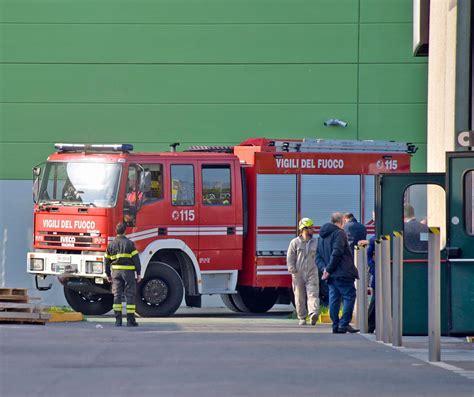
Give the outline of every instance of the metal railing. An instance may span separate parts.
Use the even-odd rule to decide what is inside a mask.
[[[361,333],[368,333],[367,293],[367,246],[355,246],[355,262],[357,270],[358,270],[359,278],[356,283],[357,298],[356,303],[356,325],[360,330]]]
[[[375,266],[375,328],[376,340],[385,343],[391,343],[395,346],[402,346],[403,342],[403,250],[404,238],[402,232],[396,231],[391,235],[380,236],[375,242],[374,258]],[[440,361],[441,357],[440,348],[440,254],[441,249],[440,240],[440,227],[429,227],[428,252],[428,335],[429,361]],[[360,275],[357,284],[357,324],[363,334],[367,332],[367,251],[365,247],[355,247],[355,262]]]

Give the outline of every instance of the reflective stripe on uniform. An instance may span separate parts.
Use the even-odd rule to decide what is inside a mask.
[[[126,312],[129,313],[135,313],[135,311],[136,305],[126,305]]]
[[[122,311],[122,304],[113,304],[113,310],[116,311]]]
[[[135,266],[133,265],[121,265],[115,264],[111,266],[112,271],[113,270],[135,270]]]
[[[109,255],[105,254],[105,256],[107,259],[114,260],[121,258],[129,258],[129,259],[138,254],[138,252],[139,251],[135,250],[131,253],[130,254],[124,253],[122,253],[114,255]]]

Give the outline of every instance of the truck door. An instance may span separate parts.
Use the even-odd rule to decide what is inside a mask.
[[[185,242],[192,250],[196,252],[198,248],[198,228],[199,210],[197,190],[196,187],[198,183],[199,173],[197,168],[197,162],[184,160],[173,159],[169,165],[169,175],[170,181],[169,190],[170,198],[167,202],[167,207],[165,212],[168,218],[167,222],[168,224],[167,236],[170,238],[179,239]]]
[[[467,152],[459,152],[455,153],[448,153],[447,158],[448,228],[448,269],[449,291],[449,317],[450,333],[457,334],[472,334],[474,330],[474,206],[474,154]]]
[[[427,280],[427,226],[440,226],[444,238],[446,234],[445,221],[445,175],[438,173],[413,173],[409,174],[387,174],[376,176],[376,236],[391,234],[395,231],[404,231],[404,237],[403,314],[403,331],[405,335],[426,335],[428,330],[428,303]],[[446,283],[447,277],[446,264],[444,259],[441,270],[441,323],[443,335],[448,332],[447,311],[447,292]],[[442,260],[446,256],[442,251]]]
[[[216,160],[212,161],[198,161],[199,172],[197,192],[198,190],[199,226],[199,261],[202,270],[237,270],[241,268],[242,260],[242,242],[243,234],[241,192],[240,177],[237,182],[237,174],[234,170],[235,162],[231,160],[223,161]]]

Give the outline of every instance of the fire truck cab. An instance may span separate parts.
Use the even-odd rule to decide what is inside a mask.
[[[137,313],[146,317],[173,315],[185,297],[186,305],[199,307],[202,295],[219,293],[228,308],[242,312],[266,312],[278,301],[289,302],[291,279],[286,269],[286,251],[290,240],[296,236],[298,218],[311,217],[315,222],[317,232],[335,210],[350,212],[367,225],[369,233],[374,233],[372,215],[374,204],[375,174],[410,172],[410,155],[417,150],[412,144],[374,141],[274,140],[260,138],[248,140],[235,147],[193,147],[184,152],[134,153],[132,145],[104,145],[56,144],[57,151],[34,169],[34,251],[27,253],[27,271],[36,276],[37,288],[44,289],[38,279],[55,275],[64,286],[65,297],[73,309],[88,314],[103,314],[112,309],[112,297],[105,273],[103,256],[108,244],[114,237],[116,224],[124,221],[128,224],[127,237],[134,241],[140,253],[143,280],[139,283],[137,293]]]

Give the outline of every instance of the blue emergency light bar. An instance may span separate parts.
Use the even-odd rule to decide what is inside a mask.
[[[128,152],[133,151],[133,144],[77,144],[61,143],[57,143],[54,145],[58,152]]]

